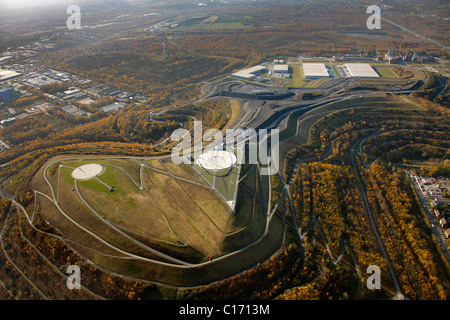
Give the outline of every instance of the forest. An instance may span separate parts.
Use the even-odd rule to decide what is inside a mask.
[[[414,299],[447,299],[449,281],[448,277],[449,273],[448,265],[440,259],[438,255],[434,254],[434,246],[430,230],[420,211],[420,206],[413,199],[413,189],[405,173],[400,170],[389,171],[381,165],[374,163],[363,174],[370,205],[375,215],[376,221],[388,253],[399,276],[399,280],[406,295]]]

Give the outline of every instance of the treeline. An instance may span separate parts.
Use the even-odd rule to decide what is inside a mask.
[[[304,93],[302,96],[302,100],[309,100],[317,98],[323,95],[323,93],[321,92],[311,92],[309,93]]]
[[[1,199],[0,197],[0,221],[3,221],[4,217],[5,218],[8,211],[11,205],[11,201],[5,199]]]
[[[70,153],[75,154],[91,154],[102,155],[106,154],[115,155],[127,155],[154,156],[162,154],[147,144],[132,143],[106,142],[86,143],[82,141],[72,141],[70,144],[38,149],[10,159],[6,152],[0,153],[0,160],[8,163],[0,172],[0,177],[7,177],[18,172],[32,164],[34,169],[29,173],[31,177],[51,156]]]
[[[366,140],[363,150],[373,155],[382,157],[385,160],[391,162],[406,162],[410,160],[429,161],[427,160],[443,161],[450,158],[450,141],[447,131],[410,130],[396,130],[381,134]]]
[[[304,164],[299,167],[292,181],[291,186],[292,199],[294,207],[294,216],[303,232],[306,232],[308,239],[316,239],[327,244],[334,253],[335,260],[343,248],[348,245],[352,248],[359,268],[366,270],[368,266],[375,264],[385,271],[384,275],[388,275],[385,263],[382,258],[366,212],[360,191],[357,186],[357,180],[350,167],[316,162]],[[384,283],[390,283],[390,278],[384,278]],[[347,260],[352,258],[347,252]]]
[[[37,228],[30,227],[28,222],[21,212],[14,210],[4,230],[3,242],[8,257],[0,273],[0,277],[7,290],[9,298],[36,299],[67,299],[86,300],[109,299],[141,299],[146,290],[153,286],[146,283],[125,279],[125,278],[102,271],[80,256],[64,242],[62,237],[48,226],[42,219],[39,214],[35,215]],[[69,290],[66,285],[67,276],[66,272],[68,265],[76,265],[80,267],[82,275],[81,290]],[[16,267],[24,273],[31,282],[25,281],[24,277],[16,271]],[[42,224],[46,227],[42,231],[38,229]],[[9,259],[13,260],[15,267],[10,264]],[[27,209],[33,210],[32,203]]]
[[[133,52],[128,48],[122,51],[114,50],[110,52],[104,52],[86,53],[75,56],[67,55],[63,52],[54,54],[48,61],[60,61],[53,67],[80,75],[106,85],[128,91],[141,93],[145,95],[160,94],[165,91],[173,93],[195,84],[204,79],[216,76],[230,63],[227,59],[196,55],[191,55],[187,53],[182,54],[175,52],[170,52],[164,60],[161,56],[147,54],[145,50]]]
[[[391,108],[378,110],[367,105],[366,108],[345,109],[326,116],[317,121],[311,128],[308,143],[299,146],[289,151],[285,159],[285,171],[287,176],[291,175],[295,164],[303,159],[314,157],[318,159],[323,155],[327,155],[330,162],[338,164],[351,164],[348,151],[356,142],[377,132],[393,132],[386,135],[394,139],[382,139],[384,135],[369,139],[363,146],[367,152],[375,151],[371,154],[384,158],[387,154],[390,160],[402,161],[410,156],[416,156],[420,160],[428,160],[425,158],[448,159],[448,152],[444,149],[448,148],[448,139],[445,134],[449,130],[448,119],[450,114],[448,110],[436,103],[419,98],[412,100],[424,106],[424,110],[416,110],[406,109],[401,105]],[[390,104],[397,103],[391,100]]]
[[[157,122],[151,122],[147,110],[129,110],[126,112],[120,112],[114,115],[102,118],[98,121],[81,124],[72,128],[68,128],[60,132],[54,132],[49,124],[44,127],[37,130],[38,136],[33,128],[29,128],[26,132],[24,127],[16,134],[7,128],[2,133],[10,136],[16,144],[16,147],[10,149],[0,154],[0,162],[4,163],[17,157],[36,150],[83,142],[92,142],[109,141],[131,143],[142,143],[151,144],[168,135],[180,126],[173,121]],[[16,125],[19,129],[24,120],[19,120]],[[42,123],[38,120],[33,120],[34,123]]]
[[[186,127],[188,128],[192,127],[194,121],[201,121],[202,125],[205,130],[209,128],[214,129],[222,129],[226,124],[231,116],[231,107],[227,99],[222,99],[213,102],[209,101],[194,105],[189,105],[177,108],[166,113],[165,118],[177,120],[186,119]]]
[[[363,179],[366,187],[369,204],[388,255],[394,268],[399,282],[405,295],[413,299],[448,299],[448,294],[450,287],[450,274],[448,265],[440,252],[439,248],[432,239],[433,235],[427,226],[425,214],[421,212],[421,206],[414,200],[413,191],[405,173],[401,171],[391,171],[381,165],[374,163],[367,170],[363,170]]]
[[[412,172],[416,175],[427,176],[437,177],[444,176],[448,178],[450,178],[450,159],[447,159],[442,163],[434,165],[428,166],[417,167],[411,168]]]
[[[194,299],[207,300],[226,299],[230,300],[237,299],[262,300],[273,299],[287,289],[297,274],[301,272],[302,268],[298,247],[294,244],[285,245],[274,256],[253,268],[232,277],[198,289],[178,289],[178,299]]]
[[[47,99],[42,93],[40,94],[35,94],[31,96],[27,97],[22,97],[12,103],[12,107],[17,108],[22,107],[29,106],[33,104],[47,100]]]
[[[44,122],[40,120],[36,117],[26,117],[10,125],[6,128],[0,130],[0,136],[4,139],[9,143],[14,145],[39,138],[44,138],[48,136],[54,132],[53,126]]]
[[[56,93],[68,90],[71,86],[70,84],[63,82],[56,82],[40,87],[40,89],[41,91],[52,95]]]

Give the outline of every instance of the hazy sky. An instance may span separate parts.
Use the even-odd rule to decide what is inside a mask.
[[[71,2],[69,1],[71,0],[0,0],[0,6],[2,6],[8,8],[30,8],[38,6],[46,6],[58,4],[63,4]],[[72,2],[76,2],[78,1],[70,1]]]

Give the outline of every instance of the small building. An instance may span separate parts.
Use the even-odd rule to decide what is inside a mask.
[[[449,221],[444,217],[445,218],[441,218],[440,221],[440,223],[441,227],[446,228],[450,227]]]
[[[403,60],[406,62],[411,62],[413,59],[413,54],[407,54],[403,56]]]
[[[125,103],[116,102],[111,104],[100,108],[100,109],[106,113],[107,113],[124,108],[126,105],[126,103]]]
[[[68,105],[63,107],[62,106],[61,110],[67,113],[72,115],[73,116],[85,116],[89,117],[91,114],[91,113],[83,111],[76,107],[72,105]]]
[[[447,238],[450,238],[450,228],[449,228],[445,230],[445,234]]]
[[[387,59],[389,64],[396,64],[402,62],[402,58],[400,57],[391,57]]]
[[[436,209],[435,208],[434,213],[437,219],[438,217],[439,219],[440,213],[440,211]]]
[[[276,73],[280,73],[284,74],[288,73],[288,65],[286,64],[275,64],[273,67],[273,72]]]

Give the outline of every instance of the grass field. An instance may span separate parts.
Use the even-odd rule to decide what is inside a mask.
[[[96,158],[92,156],[76,156],[69,159],[58,155],[41,168],[32,180],[32,187],[39,192],[36,197],[38,211],[41,216],[69,239],[78,252],[103,268],[131,276],[137,276],[145,279],[175,284],[208,281],[237,272],[242,266],[242,261],[258,260],[267,257],[268,251],[274,249],[279,244],[271,242],[265,245],[268,249],[245,255],[235,251],[258,242],[265,243],[265,239],[261,238],[266,228],[271,228],[275,232],[268,237],[268,242],[280,237],[279,221],[275,218],[272,226],[266,226],[266,205],[264,201],[269,198],[268,188],[264,183],[257,166],[238,184],[239,165],[228,172],[218,172],[215,176],[188,165],[175,165],[168,159],[152,159]],[[170,259],[178,259],[183,263],[206,263],[210,257],[217,258],[230,253],[234,254],[208,268],[213,271],[203,272],[202,266],[191,270],[173,268],[156,263],[176,263]],[[100,164],[105,168],[98,176],[87,180],[76,180],[70,175],[75,168],[90,163]],[[226,200],[236,197],[237,201],[235,215]],[[127,259],[127,254],[138,255],[141,259]],[[151,247],[156,252],[150,251],[146,247]],[[210,187],[211,180],[215,187]],[[113,187],[113,191],[106,186]]]
[[[394,73],[390,67],[376,67],[374,68],[381,77],[384,78],[395,79],[399,77]]]
[[[291,64],[293,65],[289,65],[289,66],[292,70],[290,81],[290,86],[293,87],[303,87],[308,83],[304,78],[302,67],[300,64]]]
[[[79,192],[79,199],[73,197],[81,206],[85,200],[93,210],[106,219],[118,225],[135,233],[155,239],[175,243],[180,239],[191,239],[193,247],[207,255],[220,254],[220,243],[229,220],[232,216],[228,207],[204,182],[202,177],[189,167],[179,168],[172,163],[163,164],[157,160],[153,164],[159,163],[159,168],[151,166],[145,168],[139,173],[140,165],[132,160],[114,160],[65,161],[60,161],[60,185],[58,189],[58,170],[53,170],[54,182],[53,187],[60,190],[64,188],[77,189],[71,193]],[[96,177],[88,180],[76,181],[71,176],[72,169],[88,163],[101,163],[104,167],[104,171]],[[69,206],[61,197],[61,206]],[[142,177],[142,190],[137,187],[141,184],[140,177]],[[112,192],[105,185],[115,188]],[[181,177],[187,180],[179,180],[175,177]],[[172,170],[167,172],[167,166]]]
[[[323,84],[327,79],[328,78],[322,78],[318,79],[311,80],[303,87],[308,88],[316,88]]]

